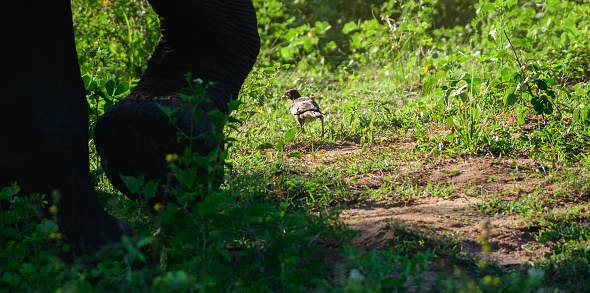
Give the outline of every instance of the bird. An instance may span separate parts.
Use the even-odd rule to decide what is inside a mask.
[[[312,99],[308,97],[302,97],[297,89],[290,89],[281,97],[284,99],[291,99],[290,111],[299,124],[302,133],[305,134],[304,125],[305,123],[314,121],[319,118],[322,123],[322,138],[324,135],[324,116],[320,109],[318,104]]]

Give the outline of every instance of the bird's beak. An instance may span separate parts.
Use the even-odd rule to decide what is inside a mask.
[[[290,97],[290,94],[287,93],[285,94],[280,98],[282,99],[286,99]]]

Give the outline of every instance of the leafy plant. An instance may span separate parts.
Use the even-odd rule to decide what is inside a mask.
[[[87,74],[82,77],[86,91],[86,95],[89,107],[89,136],[91,140],[94,135],[94,127],[99,117],[124,96],[130,92],[130,87],[129,83],[124,81],[119,83],[115,82],[115,80],[111,78],[93,78]]]
[[[520,292],[588,290],[587,211],[590,122],[589,115],[589,6],[577,1],[384,1],[305,0],[301,1],[256,1],[255,5],[262,50],[257,63],[232,106],[232,118],[214,112],[209,115],[215,123],[213,137],[199,137],[225,146],[208,154],[187,153],[168,156],[181,184],[170,191],[179,200],[157,208],[154,214],[146,213],[138,203],[121,200],[107,181],[95,176],[105,208],[132,223],[139,235],[90,258],[67,265],[60,260],[70,247],[61,244],[59,229],[53,221],[38,219],[36,209],[45,206],[44,197],[35,195],[14,200],[15,188],[5,188],[1,237],[5,245],[0,251],[0,288],[16,291],[173,292],[207,291],[340,292],[382,292],[429,289],[450,292]],[[363,206],[368,200],[405,209],[425,200],[452,200],[464,196],[471,202],[469,216],[517,217],[518,233],[530,233],[533,244],[550,246],[550,252],[533,263],[503,267],[477,258],[464,249],[458,234],[391,225],[379,243],[390,249],[373,251],[345,244],[348,234],[337,215],[340,208]],[[94,121],[132,88],[158,38],[157,17],[143,1],[74,1],[73,9],[79,59],[88,96],[90,136]],[[298,136],[285,102],[277,98],[292,86],[314,94],[326,113],[328,137],[320,141]],[[505,171],[464,183],[454,181],[463,171],[441,171],[443,182],[432,175],[440,163],[486,161],[477,168]],[[205,85],[189,77],[184,97],[190,110],[207,101]],[[127,177],[128,185],[146,198],[154,194],[158,183]],[[495,249],[487,234],[475,244]],[[97,158],[91,153],[93,173],[101,174]],[[342,257],[343,264],[334,266],[325,255]],[[190,141],[196,138],[189,131],[178,135]],[[535,253],[522,245],[522,254]],[[196,111],[195,119],[208,114]],[[431,280],[420,279],[426,271]],[[463,226],[466,219],[455,219]]]
[[[34,217],[36,213],[44,208],[47,203],[45,199],[45,195],[34,194],[22,197],[16,197],[20,190],[18,185],[14,184],[12,186],[3,188],[0,192],[0,203],[2,203],[2,209],[0,209],[0,224],[10,226],[23,221],[27,221]],[[7,203],[7,207],[4,209],[4,203]]]
[[[146,0],[139,0],[119,2],[93,0],[89,1],[72,1],[73,18],[76,38],[76,44],[79,54],[78,59],[83,71],[102,71],[120,80],[129,80],[141,76],[146,67],[148,58],[159,39],[158,18]]]
[[[3,188],[0,192],[0,201],[2,205],[0,212],[0,240],[4,244],[0,250],[0,282],[2,288],[8,288],[14,291],[34,291],[46,289],[49,283],[51,288],[56,288],[58,284],[54,282],[56,277],[60,276],[59,271],[65,266],[58,256],[69,251],[69,245],[61,245],[61,234],[57,225],[54,220],[40,218],[41,211],[45,209],[47,202],[43,195],[36,194],[16,197],[20,189],[17,185]],[[54,205],[47,210],[55,216],[57,210]],[[8,203],[6,207],[3,203]]]

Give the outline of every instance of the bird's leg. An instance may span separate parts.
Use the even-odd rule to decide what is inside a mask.
[[[324,117],[322,116],[320,116],[320,118],[322,125],[322,132],[321,137],[323,138],[324,136],[324,132],[325,134],[324,129]]]
[[[301,130],[302,134],[305,134],[304,126],[304,122],[299,122],[298,120]]]

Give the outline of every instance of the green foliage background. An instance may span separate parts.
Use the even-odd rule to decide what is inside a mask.
[[[451,263],[455,274],[439,273],[435,284],[447,292],[532,292],[590,290],[587,282],[590,229],[586,212],[590,164],[590,107],[589,92],[590,6],[588,1],[444,0],[400,1],[301,0],[297,1],[255,0],[262,48],[256,65],[242,89],[239,109],[223,119],[227,135],[217,137],[228,145],[225,183],[220,189],[212,188],[208,179],[177,169],[185,183],[175,191],[183,200],[157,215],[148,214],[141,204],[121,198],[104,177],[91,140],[91,168],[102,204],[112,213],[132,223],[140,235],[135,239],[125,239],[109,253],[71,264],[63,261],[70,252],[53,220],[39,218],[35,210],[52,204],[49,196],[33,195],[21,200],[13,198],[15,187],[2,188],[1,199],[10,203],[1,217],[0,292],[26,291],[143,292],[303,292],[400,292],[423,285],[420,273],[435,269],[434,263]],[[337,221],[338,208],[361,202],[368,196],[389,194],[401,201],[421,193],[449,196],[456,192],[450,187],[440,187],[385,186],[358,194],[347,183],[376,169],[386,169],[386,158],[399,154],[375,154],[364,161],[347,160],[344,168],[327,167],[304,171],[296,162],[304,153],[287,151],[288,144],[300,143],[314,155],[317,147],[353,142],[365,147],[379,143],[379,138],[405,136],[417,143],[411,155],[428,157],[482,155],[534,159],[557,170],[548,181],[559,181],[564,191],[549,191],[554,198],[505,202],[500,199],[484,200],[473,207],[483,214],[514,213],[524,218],[540,242],[555,242],[553,250],[532,266],[523,265],[508,270],[464,256],[456,239],[438,235],[425,235],[395,227],[398,236],[388,250],[368,251],[341,243],[351,233]],[[146,1],[73,0],[72,7],[78,57],[88,98],[90,138],[97,118],[132,89],[145,68],[149,56],[159,38],[158,19]],[[304,94],[315,93],[329,119],[326,141],[311,137],[300,140],[283,102],[278,99],[285,89],[297,86]],[[219,171],[218,156],[194,157],[190,153],[175,163],[199,162],[200,166]],[[572,210],[564,213],[540,208],[539,201],[552,206],[565,199],[578,201]],[[343,263],[332,269],[322,261],[327,250],[337,247]],[[154,184],[131,180],[137,190],[149,195]],[[200,196],[206,197],[189,211],[187,202]]]

